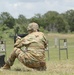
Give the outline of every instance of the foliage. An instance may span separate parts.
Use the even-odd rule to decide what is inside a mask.
[[[70,27],[70,30],[71,32],[74,31],[74,10],[68,10],[65,14],[64,12],[64,17],[67,21]]]
[[[67,10],[66,12],[59,14],[58,12],[54,11],[49,11],[42,15],[38,13],[39,14],[35,14],[32,18],[28,19],[23,15],[21,14],[19,14],[18,18],[14,18],[7,12],[2,12],[0,15],[0,31],[3,32],[4,32],[10,29],[14,29],[15,30],[11,33],[15,34],[18,33],[16,34],[27,33],[27,25],[31,22],[35,22],[39,24],[40,30],[40,31],[48,33],[46,32],[54,32],[58,33],[56,32],[61,33],[69,33],[67,32],[71,33],[69,32],[73,33],[74,31],[74,10]],[[10,35],[10,32],[9,33]]]
[[[3,25],[5,25],[10,28],[13,28],[14,24],[15,26],[15,21],[13,17],[7,12],[4,12],[0,14],[0,23]]]

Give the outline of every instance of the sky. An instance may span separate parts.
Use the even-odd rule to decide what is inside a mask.
[[[0,0],[0,14],[3,12],[7,12],[11,14],[9,15],[11,15],[15,18],[19,18],[17,17],[21,14],[25,16],[26,18],[30,18],[34,16],[36,15],[34,14],[38,14],[38,13],[42,15],[49,11],[57,11],[59,13],[63,13],[67,11],[68,10],[69,10],[73,9],[74,11],[74,0]]]

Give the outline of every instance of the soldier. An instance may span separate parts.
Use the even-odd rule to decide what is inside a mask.
[[[34,23],[31,23],[29,24],[27,29],[29,34],[23,38],[18,37],[16,43],[14,45],[14,49],[11,54],[10,56],[3,67],[3,69],[10,69],[10,66],[12,66],[16,58],[22,63],[26,66],[33,69],[40,70],[46,70],[45,54],[45,49],[47,46],[47,41],[43,33],[41,32],[39,32],[39,28],[38,24],[33,22]],[[25,46],[26,47],[26,51],[22,51],[22,47]]]

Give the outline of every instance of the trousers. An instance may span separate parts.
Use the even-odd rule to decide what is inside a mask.
[[[16,46],[10,55],[6,62],[8,65],[12,66],[16,58],[24,65],[30,68],[37,69],[37,70],[46,69],[46,65],[45,61],[40,61],[36,60],[36,58],[29,52],[31,51],[27,52],[29,51],[23,52],[20,48],[16,48]]]

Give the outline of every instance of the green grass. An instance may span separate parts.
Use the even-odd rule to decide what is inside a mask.
[[[33,71],[28,68],[24,66],[22,65],[24,64],[22,64],[16,59],[14,64],[11,68],[11,70],[5,70],[1,71],[3,70],[0,71],[0,75],[74,75],[74,35],[72,34],[48,34],[47,36],[49,43],[49,55],[50,59],[48,62],[47,50],[46,53],[46,59],[47,67],[47,71]],[[58,47],[56,48],[55,49],[54,43],[54,39],[57,35],[58,38],[67,38],[68,44],[68,60],[66,57],[66,51],[65,50],[61,50],[61,60],[59,60],[59,51]],[[6,54],[7,58],[8,58],[13,49],[13,40],[9,39],[6,40],[6,44],[7,56]]]

